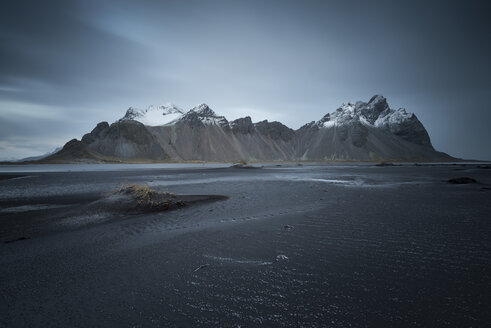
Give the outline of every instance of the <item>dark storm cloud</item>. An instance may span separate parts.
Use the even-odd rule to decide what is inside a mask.
[[[20,1],[13,4],[9,14],[9,8],[3,12],[6,17],[2,17],[2,24],[9,26],[1,29],[2,44],[1,59],[7,65],[2,65],[0,73],[0,86],[8,85],[14,90],[5,96],[52,104],[71,104],[75,101],[91,101],[85,94],[86,90],[93,92],[105,84],[117,84],[122,82],[116,78],[124,74],[139,77],[138,72],[145,68],[140,62],[145,59],[145,47],[131,40],[104,31],[83,20],[85,15],[90,15],[88,9],[80,6],[70,5],[68,1],[50,2],[38,8],[39,2],[28,3]],[[49,93],[49,88],[60,91],[56,94]]]
[[[114,1],[11,1],[0,4],[0,136],[2,144],[19,149],[28,149],[30,140],[46,140],[44,146],[38,143],[39,153],[50,150],[68,139],[81,136],[101,120],[113,121],[123,115],[125,108],[171,101],[187,109],[199,102],[206,102],[219,112],[230,118],[251,114],[255,120],[267,118],[280,120],[295,128],[308,121],[316,120],[346,101],[367,100],[375,93],[384,93],[392,107],[402,106],[417,114],[429,131],[436,148],[456,156],[491,159],[488,103],[491,49],[487,2],[481,1],[173,1]],[[10,157],[4,149],[1,157]]]

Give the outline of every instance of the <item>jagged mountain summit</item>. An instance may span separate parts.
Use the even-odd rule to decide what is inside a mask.
[[[216,113],[206,104],[199,105],[186,112],[173,105],[155,107],[151,106],[145,110],[128,109],[124,117],[110,125],[106,122],[100,123],[80,140],[73,139],[62,150],[46,159],[48,161],[70,162],[75,161],[158,161],[167,160],[180,161],[191,160],[214,161],[293,161],[297,160],[312,161],[338,160],[361,161],[378,161],[387,160],[410,161],[436,161],[455,160],[451,156],[433,149],[428,133],[416,116],[403,109],[392,110],[383,96],[377,94],[367,102],[345,103],[333,112],[324,115],[320,120],[311,122],[295,131],[279,122],[264,121],[253,123],[249,116],[230,121]]]
[[[220,116],[215,113],[208,105],[204,104],[200,104],[190,110],[176,121],[170,123],[187,122],[195,125],[200,123],[207,125],[217,125],[223,127],[225,127],[229,125],[228,121],[224,116]]]
[[[320,127],[331,127],[351,125],[357,123],[361,123],[366,126],[374,127],[388,130],[392,133],[417,144],[426,145],[431,145],[429,136],[423,126],[417,118],[415,114],[409,113],[403,108],[397,110],[391,109],[387,103],[386,98],[380,95],[374,95],[368,103],[359,101],[355,103],[347,103],[338,108],[335,112],[327,114],[315,124]]]

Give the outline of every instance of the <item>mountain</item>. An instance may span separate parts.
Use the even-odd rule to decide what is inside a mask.
[[[333,112],[327,114],[317,122],[312,122],[301,127],[297,132],[296,157],[307,160],[317,159],[346,160],[392,160],[425,161],[452,160],[453,158],[444,153],[438,152],[432,146],[428,133],[415,114],[407,113],[405,109],[401,108],[397,110],[391,109],[383,96],[376,95],[367,102],[345,103]]]
[[[450,155],[434,150],[427,131],[415,115],[403,109],[391,109],[383,96],[377,94],[367,102],[345,103],[334,111],[323,116],[320,120],[311,122],[295,131],[279,122],[264,121],[253,123],[249,116],[231,121],[216,113],[207,104],[201,104],[186,112],[173,105],[155,107],[151,106],[144,110],[129,108],[123,118],[110,125],[106,122],[101,122],[89,133],[83,136],[81,141],[73,140],[57,153],[46,158],[45,161],[69,162],[74,161],[174,161],[191,160],[214,161],[259,161],[263,160],[280,161],[304,160],[309,161],[339,160],[368,161],[396,160],[401,161],[440,161],[455,160]]]
[[[162,147],[157,141],[155,137],[149,130],[151,127],[134,120],[128,119],[122,119],[110,125],[106,122],[101,122],[89,133],[82,137],[81,142],[90,150],[107,157],[121,159],[140,159],[163,160],[168,158]]]

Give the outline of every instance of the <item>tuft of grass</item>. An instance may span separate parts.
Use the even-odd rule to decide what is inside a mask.
[[[157,191],[150,188],[150,187],[146,185],[132,184],[128,184],[130,185],[125,185],[121,186],[117,192],[120,193],[129,194],[136,197],[141,198],[147,198],[154,194],[158,193]]]

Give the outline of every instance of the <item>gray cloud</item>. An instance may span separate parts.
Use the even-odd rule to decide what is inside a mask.
[[[127,107],[173,102],[187,109],[203,101],[231,119],[252,113],[253,119],[277,119],[295,128],[309,121],[318,119],[346,101],[367,100],[375,93],[383,93],[393,107],[404,107],[417,114],[427,128],[437,148],[454,156],[491,159],[490,115],[486,97],[490,89],[491,59],[490,27],[487,1],[435,1],[201,1],[52,1],[42,3],[23,0],[0,4],[0,140],[10,148],[1,150],[3,158],[12,156],[14,149],[24,149],[25,155],[44,153],[70,138],[79,137],[101,120],[113,121],[122,116]]]

